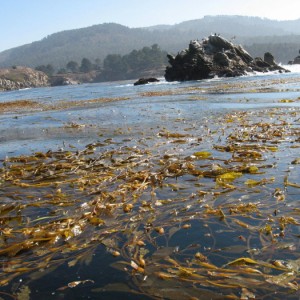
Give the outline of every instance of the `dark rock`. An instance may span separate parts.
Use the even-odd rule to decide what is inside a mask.
[[[245,75],[249,72],[259,71],[260,72],[264,72],[277,70],[281,72],[289,72],[276,64],[273,55],[270,53],[266,53],[263,60],[259,58],[254,59],[242,46],[234,44],[224,38],[217,35],[212,35],[201,41],[195,40],[191,41],[187,49],[181,51],[176,56],[168,55],[169,65],[165,71],[165,77],[167,81],[177,81],[198,80],[212,78],[215,76],[224,77],[232,77]]]
[[[300,56],[297,56],[294,60],[293,64],[300,64]]]
[[[300,64],[300,55],[299,56],[295,57],[293,61],[290,61],[287,63],[291,65],[296,64]],[[300,50],[299,49],[299,54],[300,54]]]
[[[136,86],[137,85],[142,85],[154,82],[158,82],[161,81],[156,78],[152,77],[148,78],[141,78],[133,84]]]
[[[262,70],[266,69],[270,67],[270,64],[266,62],[266,61],[259,57],[255,58],[255,70],[260,71],[264,71]]]
[[[218,52],[214,54],[213,58],[213,62],[221,66],[228,67],[230,64],[230,60],[228,56],[227,56],[225,52]]]
[[[276,63],[274,57],[270,52],[266,52],[264,55],[264,61],[267,63],[272,66],[276,65]]]

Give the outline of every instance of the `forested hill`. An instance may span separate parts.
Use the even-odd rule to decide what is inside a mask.
[[[24,65],[32,67],[45,64],[51,64],[56,68],[62,67],[70,60],[79,62],[85,57],[93,61],[97,59],[101,61],[109,54],[117,54],[124,55],[136,49],[157,44],[164,50],[175,53],[184,48],[191,39],[200,39],[212,33],[218,33],[227,38],[234,38],[236,43],[241,43],[254,56],[262,56],[264,52],[271,51],[277,61],[285,63],[296,56],[300,47],[300,19],[293,21],[276,21],[254,17],[230,16],[208,16],[201,19],[189,21],[174,25],[161,25],[144,28],[132,28],[112,23],[103,24],[75,30],[70,30],[52,34],[39,41],[8,50],[0,53],[0,67],[16,65]]]

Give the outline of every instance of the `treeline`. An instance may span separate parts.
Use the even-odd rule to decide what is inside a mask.
[[[268,37],[253,39],[249,39],[244,45],[245,49],[254,57],[263,57],[265,52],[271,52],[275,58],[278,63],[286,64],[297,56],[299,52],[300,46],[300,35],[289,35],[291,36],[273,37]]]
[[[144,47],[140,50],[134,50],[128,54],[123,56],[116,54],[111,54],[106,57],[103,62],[103,70],[96,79],[97,81],[118,80],[129,79],[141,77],[148,72],[155,72],[163,68],[167,65],[167,52],[160,49],[158,45],[155,44],[150,47]]]
[[[100,59],[93,60],[93,62],[87,58],[83,58],[80,63],[72,60],[66,63],[65,67],[57,70],[50,64],[37,66],[35,69],[43,72],[50,76],[57,74],[67,74],[88,73],[94,71],[95,75],[94,81],[107,81],[129,79],[139,78],[148,72],[156,72],[157,70],[164,69],[167,63],[167,52],[160,49],[159,45],[155,44],[150,47],[144,47],[139,50],[134,50],[127,54],[122,56],[118,54],[110,54],[106,56],[102,63]]]
[[[95,63],[92,63],[88,58],[84,58],[81,60],[81,64],[80,64],[75,61],[69,61],[64,68],[62,68],[56,71],[52,64],[42,65],[37,66],[35,69],[43,72],[50,76],[57,74],[74,73],[82,72],[83,73],[87,73],[93,71],[100,71],[101,69],[101,61],[98,59],[95,60]]]

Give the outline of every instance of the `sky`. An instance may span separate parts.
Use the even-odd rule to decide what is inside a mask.
[[[118,23],[130,27],[143,27],[161,24],[174,24],[189,20],[199,19],[207,15],[231,15],[256,16],[276,20],[294,20],[300,18],[300,0],[253,0],[249,1],[243,0],[127,0],[0,0],[0,52],[4,50],[33,42],[41,39],[53,33],[65,30],[74,29],[110,22]]]

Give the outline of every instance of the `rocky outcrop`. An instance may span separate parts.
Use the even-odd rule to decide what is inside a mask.
[[[50,85],[53,86],[58,86],[75,85],[79,84],[82,82],[73,79],[71,78],[70,77],[57,75],[58,76],[51,76],[50,81]]]
[[[0,91],[16,90],[19,89],[39,87],[48,86],[49,84],[49,79],[47,75],[41,71],[37,71],[27,67],[13,67],[15,68],[0,69]]]
[[[300,55],[299,56],[295,57],[293,61],[290,61],[287,63],[291,65],[296,64],[300,64]],[[299,49],[299,54],[300,54],[300,50]]]
[[[270,65],[271,66],[276,66],[275,58],[274,57],[270,52],[266,52],[264,55],[264,61]]]
[[[195,40],[191,41],[188,48],[182,51],[175,56],[169,55],[168,56],[170,66],[167,67],[165,73],[165,77],[167,81],[177,81],[198,80],[212,78],[216,76],[223,77],[232,77],[244,75],[250,72],[265,72],[278,70],[280,72],[288,72],[288,71],[276,64],[273,55],[270,53],[266,53],[264,59],[258,58],[253,58],[242,46],[233,44],[233,43],[218,35],[212,35],[201,41]]]
[[[148,78],[141,78],[133,84],[136,86],[137,85],[142,85],[155,82],[157,82],[161,81],[156,78],[152,77]]]

